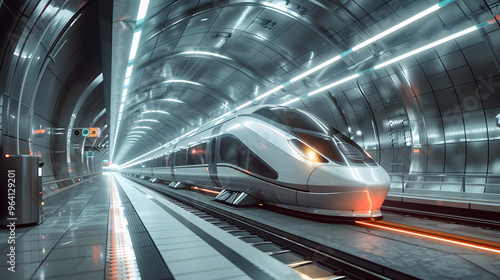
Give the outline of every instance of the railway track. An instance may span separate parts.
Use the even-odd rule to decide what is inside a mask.
[[[235,213],[192,198],[167,189],[167,186],[153,183],[147,181],[129,177],[133,181],[165,195],[171,202],[227,232],[281,261],[298,272],[312,279],[346,279],[417,279],[417,278],[370,261],[337,250],[318,243],[280,230],[259,222],[247,219]]]

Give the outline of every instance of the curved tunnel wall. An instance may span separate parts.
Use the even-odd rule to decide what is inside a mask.
[[[88,112],[74,112],[75,105],[84,91],[101,72],[101,66],[99,42],[99,24],[95,20],[97,13],[97,1],[86,1],[77,3],[73,1],[2,1],[0,12],[2,37],[7,40],[1,40],[0,49],[2,60],[0,67],[0,90],[2,92],[1,153],[38,155],[45,164],[43,168],[43,180],[47,181],[81,175],[88,172],[87,168],[76,166],[68,166],[65,159],[69,157],[77,164],[83,165],[81,155],[75,147],[78,139],[69,139],[71,144],[70,150],[66,149],[67,136],[66,129],[71,119]],[[94,97],[103,95],[102,86],[93,93]],[[94,104],[102,110],[104,106],[103,100],[98,104]],[[98,165],[91,170],[100,170]],[[77,122],[75,126],[86,125]]]

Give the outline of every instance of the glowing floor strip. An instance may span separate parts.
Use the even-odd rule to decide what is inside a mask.
[[[129,232],[127,227],[128,223],[126,218],[123,212],[123,208],[114,179],[111,177],[111,197],[110,220],[110,230],[107,254],[107,279],[141,279]]]
[[[398,232],[422,237],[431,239],[445,242],[455,244],[472,248],[477,249],[488,251],[500,254],[500,250],[479,245],[477,245],[461,241],[454,240],[441,237],[432,235],[415,232],[407,230],[390,227],[384,226],[376,223],[356,221],[356,223],[361,224],[368,226],[380,228],[384,229]]]

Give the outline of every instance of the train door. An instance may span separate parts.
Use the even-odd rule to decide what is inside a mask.
[[[210,177],[212,182],[212,186],[220,188],[220,184],[217,172],[217,155],[218,147],[217,143],[219,138],[213,135],[217,135],[220,130],[220,126],[215,128],[212,132],[212,137],[209,143],[210,150],[209,159],[209,169]]]

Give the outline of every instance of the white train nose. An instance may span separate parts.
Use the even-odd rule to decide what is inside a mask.
[[[322,166],[315,169],[309,178],[308,183],[309,192],[308,195],[304,194],[304,198],[314,194],[314,204],[324,208],[335,207],[338,209],[346,209],[361,210],[366,209],[375,210],[380,208],[384,201],[390,186],[390,179],[386,171],[379,166],[373,167],[368,167],[330,166]],[[299,205],[306,205],[307,199],[299,199]]]
[[[385,170],[379,166],[372,167],[356,166],[352,167],[348,166],[320,166],[314,170],[308,180],[308,187],[310,192],[332,192],[333,188],[340,187],[339,191],[346,190],[351,190],[366,189],[367,187],[370,189],[383,189],[388,191],[390,184],[390,180],[389,176]]]

